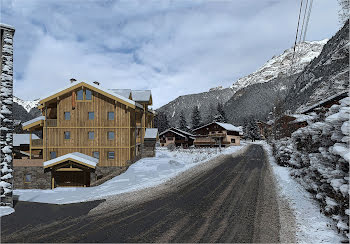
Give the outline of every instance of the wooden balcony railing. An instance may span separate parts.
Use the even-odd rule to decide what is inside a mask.
[[[42,147],[43,145],[43,139],[32,139],[32,147]]]
[[[196,143],[201,144],[207,143],[210,144],[215,144],[216,141],[212,138],[208,137],[199,137],[194,140],[195,145]]]
[[[209,136],[214,137],[225,137],[226,135],[226,133],[220,132],[211,132],[210,131]]]
[[[57,127],[57,119],[46,119],[46,123],[47,127]]]

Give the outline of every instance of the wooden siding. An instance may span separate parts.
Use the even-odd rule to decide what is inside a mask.
[[[125,166],[127,160],[132,159],[133,155],[132,151],[135,144],[134,132],[135,114],[133,109],[127,106],[96,92],[92,92],[92,100],[80,100],[76,101],[75,108],[72,108],[72,92],[59,97],[57,104],[50,104],[50,118],[57,117],[57,125],[54,127],[43,127],[44,141],[44,159],[49,160],[49,155],[51,151],[56,151],[58,157],[68,153],[77,151],[92,156],[93,151],[100,151],[100,157],[99,166]],[[108,151],[115,151],[115,159],[107,159]],[[107,134],[110,130],[114,132],[114,139],[109,141]],[[89,141],[88,134],[89,131],[94,131],[94,139]],[[114,112],[114,120],[108,120],[108,112]],[[64,139],[64,131],[70,131],[70,139]],[[94,112],[94,119],[89,121],[88,112]],[[70,112],[70,120],[65,120],[64,112]],[[57,111],[57,116],[52,115],[52,111]]]

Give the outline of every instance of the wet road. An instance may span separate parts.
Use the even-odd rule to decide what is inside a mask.
[[[152,199],[135,205],[130,208],[110,209],[97,216],[86,215],[88,211],[98,205],[99,202],[82,203],[65,205],[58,205],[18,202],[15,214],[2,218],[2,242],[164,242],[271,242],[279,242],[279,214],[274,185],[263,148],[259,145],[252,145],[242,154],[234,157],[228,156],[223,158],[217,166],[179,184],[175,190]]]

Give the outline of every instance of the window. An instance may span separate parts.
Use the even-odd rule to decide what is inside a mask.
[[[114,151],[109,151],[108,154],[108,159],[114,159],[115,158],[115,154]]]
[[[231,140],[231,143],[235,143],[235,139],[233,137]]]
[[[92,100],[92,91],[87,89],[86,88],[86,92],[85,96],[86,94],[85,99],[88,100]]]
[[[64,112],[64,119],[66,120],[70,120],[70,112]]]
[[[24,181],[25,179],[25,183],[31,183],[31,178],[32,180],[31,174],[26,174],[25,177]]]
[[[52,159],[56,158],[56,151],[51,151],[50,154],[50,159]]]
[[[81,89],[82,90],[78,90],[77,93],[77,100],[83,100],[83,90]]]
[[[113,140],[114,138],[114,132],[112,131],[108,131],[108,138],[109,140]]]
[[[94,133],[95,132],[92,131],[88,132],[88,136],[89,140],[93,140],[94,138]]]
[[[65,131],[64,134],[64,139],[70,139],[70,131]]]
[[[100,155],[98,151],[94,151],[93,153],[93,157],[99,159],[99,157]]]
[[[108,112],[108,120],[114,120],[114,112]]]
[[[94,120],[94,112],[88,112],[88,116],[89,120]]]

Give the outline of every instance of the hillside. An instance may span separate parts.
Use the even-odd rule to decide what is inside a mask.
[[[214,113],[217,111],[209,111],[211,103],[215,108],[218,102],[225,104],[224,108],[230,122],[243,123],[245,118],[253,115],[260,119],[264,119],[272,107],[277,95],[284,98],[290,84],[303,69],[316,57],[321,53],[323,47],[328,40],[305,42],[298,45],[296,51],[294,65],[291,71],[290,66],[293,53],[293,48],[286,49],[281,55],[275,56],[267,62],[261,68],[249,75],[239,79],[230,88],[220,89],[212,89],[208,92],[181,96],[156,110],[167,114],[170,124],[174,126],[178,124],[179,115],[182,110],[185,111],[186,118],[189,124],[192,107],[197,105],[204,119],[209,112]]]

